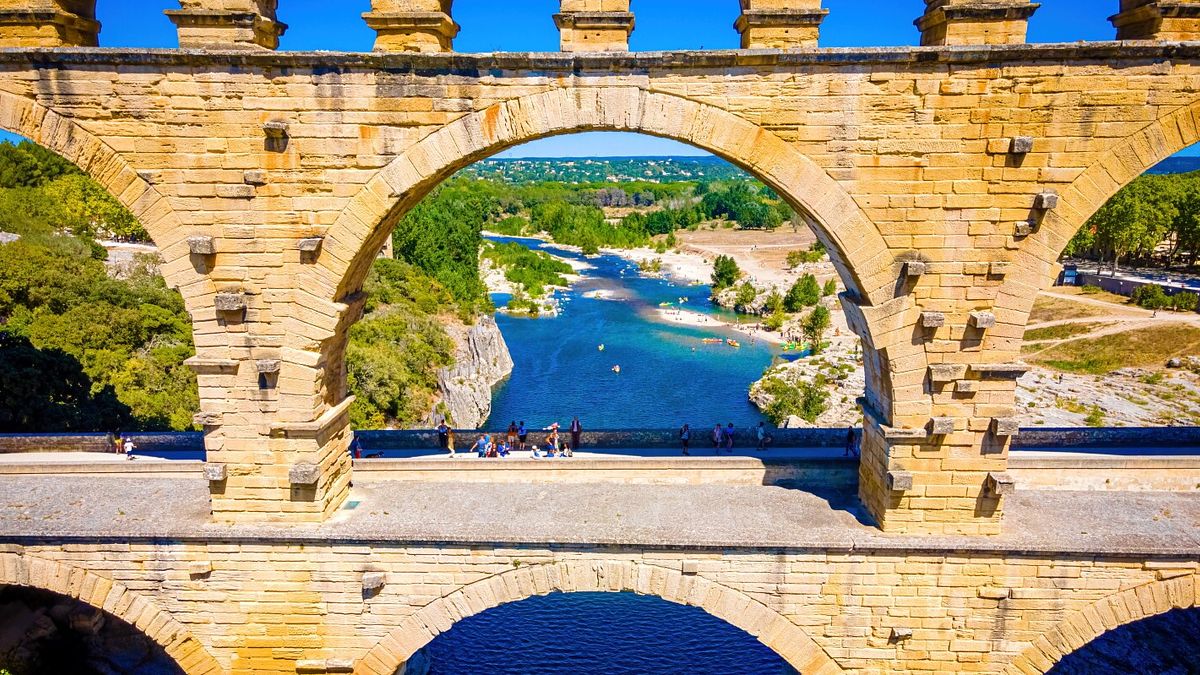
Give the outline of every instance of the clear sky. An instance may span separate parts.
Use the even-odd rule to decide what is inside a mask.
[[[462,30],[455,42],[457,52],[524,51],[558,51],[558,33],[551,17],[558,9],[558,0],[454,0],[453,13]],[[632,10],[636,15],[636,28],[630,40],[633,51],[738,47],[739,36],[732,26],[738,15],[738,0],[632,0]],[[375,36],[360,16],[370,8],[370,0],[279,0],[279,19],[290,26],[280,43],[283,50],[370,51]],[[916,45],[920,37],[912,21],[922,13],[924,0],[823,0],[830,12],[821,29],[821,46],[832,47]],[[98,0],[97,10],[102,26],[101,46],[176,48],[176,30],[161,11],[178,7],[176,0]],[[1058,42],[1112,40],[1116,32],[1106,18],[1117,11],[1118,0],[1040,0],[1042,6],[1030,21],[1030,42]],[[504,156],[571,156],[705,154],[689,146],[635,134],[594,133],[555,137],[509,150]],[[1200,147],[1192,147],[1186,154],[1200,155]]]

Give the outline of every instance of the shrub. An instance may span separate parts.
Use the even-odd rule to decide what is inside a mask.
[[[729,256],[719,255],[715,261],[712,276],[712,286],[714,291],[718,291],[732,286],[737,280],[741,276],[741,272],[735,260]]]
[[[776,377],[770,377],[764,381],[764,391],[772,396],[772,401],[765,408],[763,412],[774,425],[778,426],[784,423],[788,417],[795,415],[810,423],[815,423],[817,419],[828,407],[828,393],[825,389],[825,378],[819,374],[812,382],[806,381],[793,386]]]
[[[1131,296],[1130,301],[1140,307],[1153,310],[1163,309],[1171,306],[1171,300],[1163,291],[1161,287],[1153,284],[1149,284],[1135,289]]]
[[[838,287],[836,278],[830,278],[824,285],[822,291],[822,295],[826,297],[836,295]]]
[[[1200,296],[1194,293],[1186,292],[1182,292],[1171,296],[1172,308],[1178,311],[1192,312],[1196,311],[1198,303],[1200,305]]]
[[[786,311],[797,312],[806,307],[815,306],[821,299],[821,289],[815,277],[810,274],[806,274],[791,287],[784,299],[784,307]]]
[[[1086,295],[1091,295],[1100,293],[1102,290],[1099,286],[1093,285],[1084,285],[1081,289],[1081,294]]]
[[[737,289],[735,300],[735,308],[740,311],[744,311],[752,305],[758,296],[757,289],[748,281],[741,284]]]

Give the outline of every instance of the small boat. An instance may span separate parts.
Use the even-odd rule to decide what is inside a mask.
[[[602,351],[601,352],[605,350],[605,346],[604,344],[600,344],[598,347],[598,351]]]
[[[620,374],[622,368],[618,365],[614,365],[616,366],[613,366],[612,371],[615,373]]]
[[[730,339],[728,339],[727,341],[726,339],[726,344],[732,347],[739,348],[741,347],[741,345],[738,341]]]
[[[659,307],[670,307],[674,305],[674,303],[670,302],[661,302],[660,304],[659,302]]]
[[[723,342],[723,340],[719,338],[705,338],[701,341],[706,344],[718,344]]]

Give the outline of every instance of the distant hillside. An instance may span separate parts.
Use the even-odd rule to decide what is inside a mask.
[[[1163,174],[1186,173],[1200,170],[1200,157],[1172,157],[1160,163],[1148,172],[1152,174]]]
[[[647,181],[654,182],[752,180],[748,174],[722,159],[714,156],[695,157],[622,157],[600,158],[494,158],[481,161],[464,170],[461,174],[469,177],[493,179],[511,183],[533,183],[547,181],[558,181],[570,183],[619,182]]]

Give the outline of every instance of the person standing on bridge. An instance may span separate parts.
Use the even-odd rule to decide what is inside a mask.
[[[724,442],[724,433],[721,425],[717,423],[712,431],[712,442],[714,451],[716,454],[720,454],[720,449]]]
[[[679,435],[683,455],[690,455],[689,449],[690,435],[690,425],[686,423],[680,428]]]
[[[520,421],[517,432],[519,443],[519,450],[524,451],[527,447],[527,442],[528,432],[525,421]]]
[[[731,421],[725,430],[724,435],[725,446],[729,453],[732,454],[735,440],[735,434],[734,425]]]
[[[516,420],[511,421],[506,433],[506,442],[510,447],[516,447],[518,435],[518,428]]]
[[[581,423],[577,415],[573,419],[569,428],[570,434],[570,446],[566,456],[572,457],[574,452],[580,447],[582,428]]]
[[[439,448],[448,451],[449,457],[453,457],[455,453],[450,442],[450,429],[443,419],[436,428],[438,436]]]

